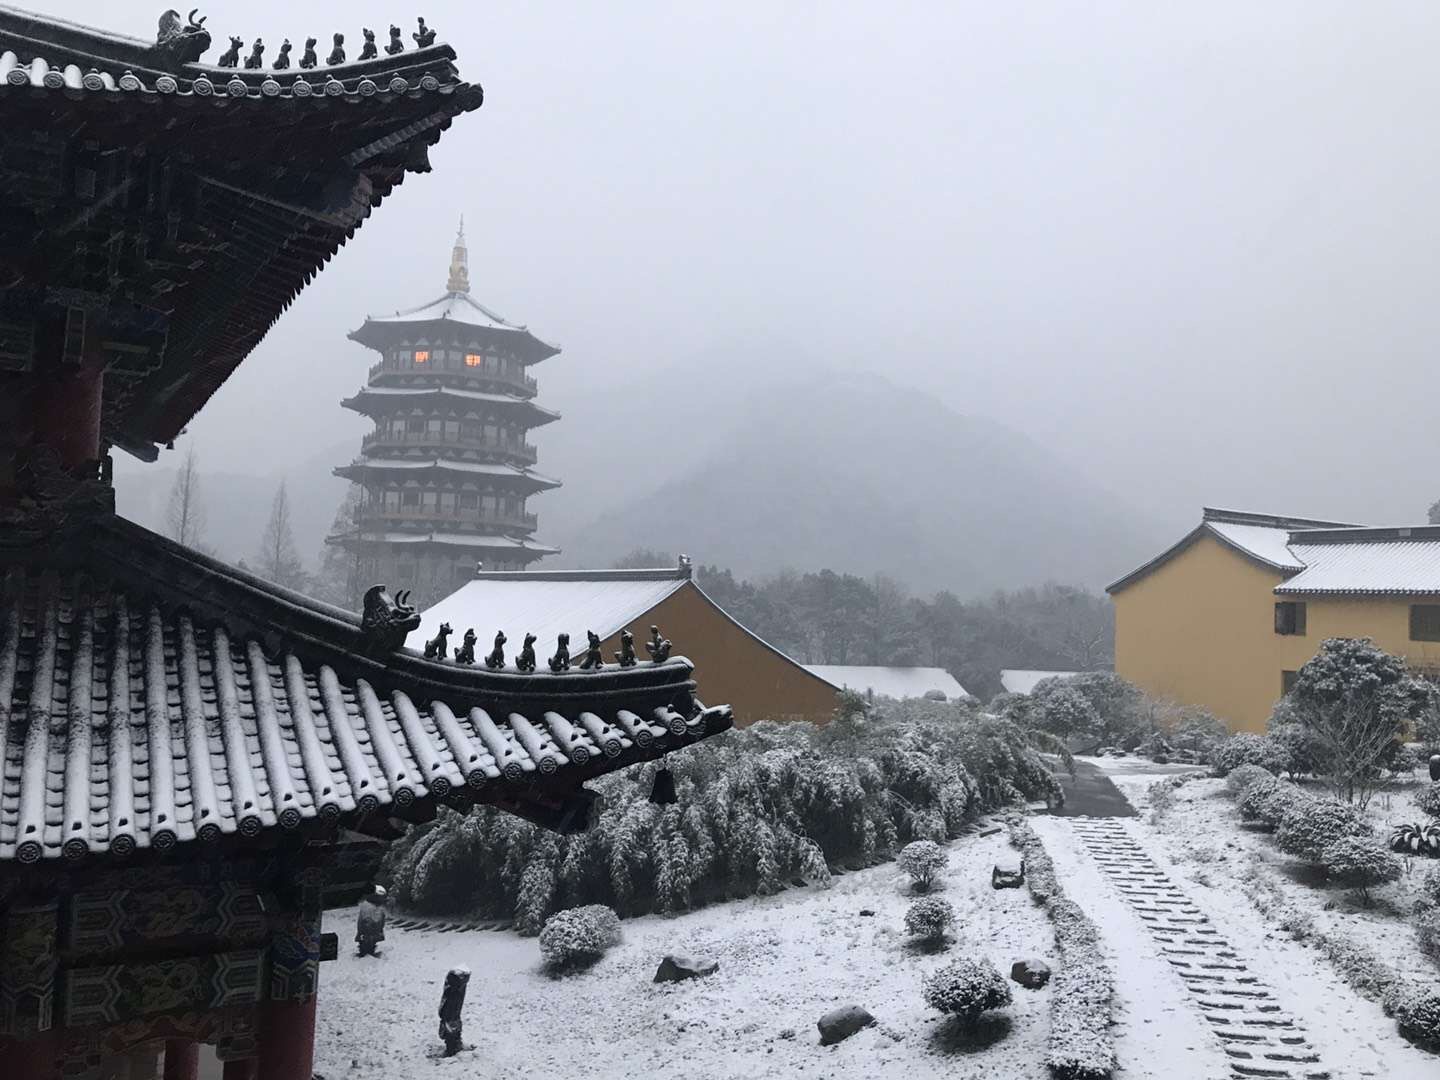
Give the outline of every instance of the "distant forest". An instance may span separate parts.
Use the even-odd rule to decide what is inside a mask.
[[[803,663],[828,664],[941,666],[950,672],[971,694],[984,701],[1001,692],[1000,671],[1005,668],[1057,670],[1104,670],[1113,665],[1114,627],[1112,607],[1107,599],[1078,588],[1052,583],[994,594],[982,600],[964,601],[945,591],[928,600],[912,597],[895,581],[883,575],[867,578],[825,570],[807,573],[786,572],[757,581],[738,580],[728,569],[701,565],[695,579],[706,594],[752,632]],[[669,553],[638,549],[617,562],[617,569],[675,565]]]

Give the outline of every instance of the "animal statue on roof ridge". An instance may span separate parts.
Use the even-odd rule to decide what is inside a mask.
[[[425,18],[422,16],[417,18],[418,26],[418,31],[412,35],[419,48],[426,48],[434,43],[436,36],[436,32],[426,26]]]
[[[475,664],[475,646],[478,639],[472,627],[465,632],[461,646],[456,649],[454,658],[457,664]]]
[[[340,65],[345,63],[346,57],[344,46],[344,35],[336,32],[333,36],[333,48],[326,61],[327,65],[332,66]]]
[[[375,32],[368,28],[362,28],[362,32],[364,39],[361,52],[358,59],[362,61],[372,59],[378,57],[378,49],[375,38]]]
[[[601,669],[604,665],[603,656],[601,650],[601,639],[592,631],[587,631],[587,637],[588,641],[585,656],[578,666],[581,670]]]
[[[389,29],[390,41],[385,50],[388,55],[396,55],[404,51],[404,47],[402,39],[402,30],[397,26],[392,24]]]
[[[243,39],[231,35],[229,48],[220,57],[216,65],[222,68],[237,68],[240,61],[240,52],[243,47]]]
[[[557,646],[555,655],[548,661],[551,671],[556,674],[568,671],[571,665],[569,650],[569,633],[559,633],[557,639]]]
[[[646,642],[646,648],[653,662],[657,664],[662,664],[668,661],[672,647],[671,641],[661,637],[658,626],[651,624],[651,639]]]
[[[371,587],[364,595],[361,622],[361,649],[370,653],[390,653],[402,647],[408,634],[419,627],[421,618],[417,610],[408,603],[409,590],[401,590],[392,598],[383,583]]]
[[[263,55],[265,47],[263,42],[259,37],[254,41],[250,55],[245,58],[244,65],[245,69],[250,70],[260,69],[263,64]]]
[[[182,23],[178,11],[170,8],[160,17],[156,41],[153,53],[169,62],[166,66],[175,66],[197,62],[211,44],[211,36],[204,26],[205,17],[196,18],[198,8],[189,11],[188,24]]]
[[[620,667],[625,668],[636,666],[638,661],[634,648],[634,636],[627,628],[621,631],[620,639],[621,649],[614,654]]]
[[[442,622],[435,637],[426,642],[424,646],[424,658],[433,659],[445,660],[448,655],[448,637],[454,632],[449,622]]]
[[[287,37],[282,43],[272,66],[274,70],[285,70],[289,69],[291,63],[290,56],[293,46]]]
[[[492,650],[485,658],[485,666],[492,670],[502,669],[505,665],[505,660],[503,648],[507,641],[506,635],[501,631],[497,631]]]
[[[314,69],[318,64],[318,56],[316,50],[317,39],[313,37],[307,37],[306,44],[299,65],[300,69]]]
[[[516,668],[523,672],[533,672],[536,668],[536,657],[534,646],[537,639],[534,634],[526,633],[522,649],[516,659]]]

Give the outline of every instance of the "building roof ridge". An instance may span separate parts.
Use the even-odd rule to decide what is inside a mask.
[[[1405,526],[1353,526],[1292,530],[1288,542],[1292,545],[1366,543],[1431,542],[1440,541],[1440,525],[1428,524]]]
[[[689,564],[675,567],[583,570],[560,570],[477,571],[472,580],[502,581],[516,583],[543,581],[568,582],[639,581],[682,581],[692,579],[692,568]]]
[[[1279,515],[1227,509],[1206,506],[1202,508],[1202,522],[1249,525],[1287,530],[1317,528],[1323,529],[1346,528],[1364,528],[1354,523],[1286,515]]]

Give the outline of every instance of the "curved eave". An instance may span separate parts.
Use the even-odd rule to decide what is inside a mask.
[[[336,476],[362,482],[368,475],[377,474],[395,476],[431,476],[441,472],[460,480],[492,480],[526,489],[531,493],[559,488],[561,481],[514,467],[489,469],[469,469],[462,467],[467,463],[446,461],[442,459],[419,462],[389,462],[361,459],[332,470]]]
[[[559,548],[534,542],[527,537],[523,539],[509,536],[426,531],[414,532],[365,530],[358,532],[331,535],[326,538],[325,543],[339,546],[356,545],[395,544],[410,546],[428,546],[461,550],[480,550],[502,552],[511,556],[530,556],[533,560],[561,553]]]
[[[381,353],[402,343],[423,340],[435,341],[442,335],[453,335],[460,341],[501,343],[516,353],[527,366],[560,354],[560,346],[542,340],[525,327],[489,326],[445,318],[422,318],[411,320],[400,318],[377,319],[368,317],[363,325],[347,335],[350,340]]]
[[[366,387],[353,396],[340,401],[343,407],[370,417],[383,416],[403,408],[432,408],[441,404],[454,405],[493,406],[518,410],[526,415],[526,429],[543,426],[561,418],[559,413],[540,406],[525,398],[440,387],[426,388],[382,388]]]

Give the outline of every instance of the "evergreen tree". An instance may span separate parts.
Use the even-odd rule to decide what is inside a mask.
[[[256,558],[255,572],[276,584],[299,591],[307,586],[308,578],[298,554],[294,538],[287,488],[282,480],[272,504],[272,511],[261,540],[261,546]]]
[[[356,581],[357,559],[355,553],[341,546],[327,543],[323,545],[319,560],[319,571],[312,584],[312,593],[318,598],[348,609],[359,609],[360,593],[372,583]],[[357,528],[362,499],[362,487],[352,483],[336,512],[329,535],[336,535],[351,532]]]
[[[204,552],[203,537],[206,521],[196,452],[193,441],[188,447],[183,463],[178,471],[170,493],[166,519],[168,535],[181,544]]]

